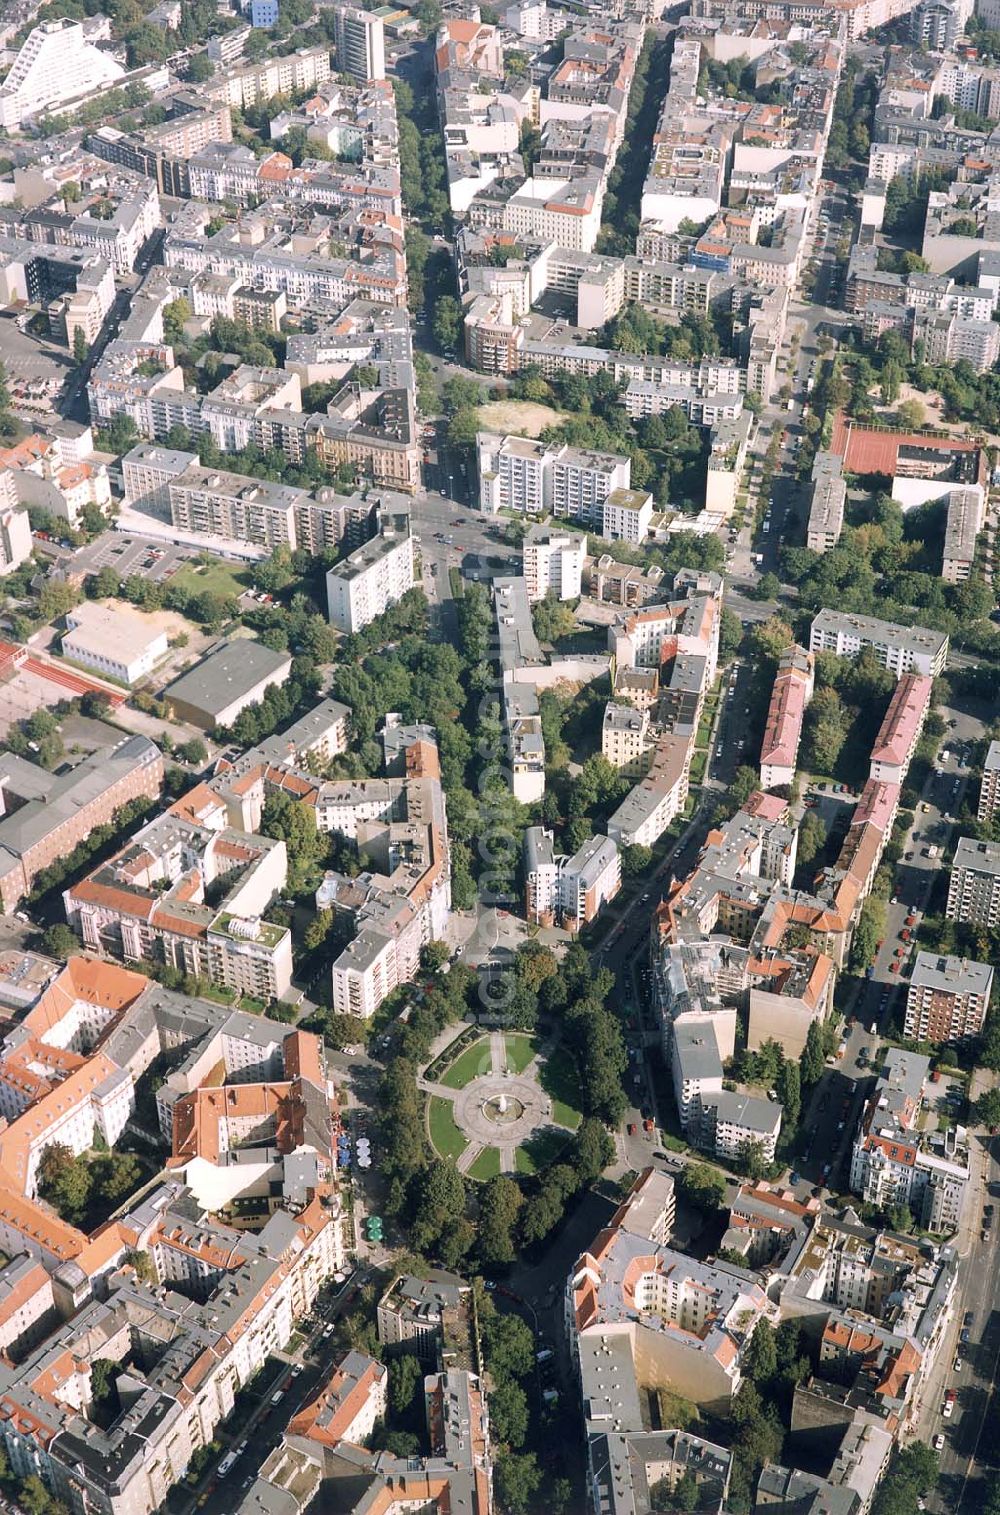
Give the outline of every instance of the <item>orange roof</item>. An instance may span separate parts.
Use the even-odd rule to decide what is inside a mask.
[[[482,29],[482,23],[476,21],[457,18],[448,21],[445,26],[449,40],[457,42],[472,43],[479,35]]]
[[[171,805],[168,809],[168,813],[198,824],[204,824],[206,815],[212,812],[224,812],[225,806],[216,793],[204,782],[200,782]]]
[[[65,967],[21,1023],[37,1035],[41,1036],[60,1022],[78,1000],[118,1012],[123,1011],[136,1001],[150,983],[146,976],[96,958],[76,956],[69,959]]]
[[[0,466],[6,466],[16,469],[24,469],[50,455],[54,449],[54,442],[39,434],[32,434],[9,448],[0,450]]]
[[[322,1059],[322,1041],[317,1035],[296,1029],[286,1037],[283,1044],[284,1067],[287,1076],[292,1079],[301,1077],[321,1086],[325,1083]]]
[[[101,1053],[95,1053],[81,1067],[74,1070],[0,1132],[0,1166],[7,1180],[24,1191],[29,1181],[29,1162],[33,1150],[76,1109],[86,1103],[105,1079],[120,1072],[117,1066]]]
[[[154,898],[139,889],[131,890],[101,882],[95,876],[80,880],[70,891],[75,902],[103,907],[119,914],[148,920],[154,907]]]
[[[316,1397],[303,1406],[288,1425],[288,1434],[302,1436],[331,1447],[343,1439],[358,1415],[363,1411],[385,1375],[385,1370],[379,1363],[372,1361],[357,1381],[352,1381],[338,1365]],[[329,1418],[320,1419],[329,1411]]]
[[[72,1260],[80,1254],[87,1242],[86,1234],[67,1224],[41,1204],[18,1193],[5,1182],[0,1185],[0,1221],[22,1236],[29,1244],[36,1245],[50,1256],[61,1261]]]
[[[116,1224],[112,1224],[91,1239],[76,1260],[90,1278],[105,1270],[108,1265],[119,1261],[135,1240],[134,1234]]]
[[[0,1302],[0,1326],[10,1320],[26,1304],[37,1295],[50,1288],[49,1275],[41,1263],[37,1263],[28,1269]]]

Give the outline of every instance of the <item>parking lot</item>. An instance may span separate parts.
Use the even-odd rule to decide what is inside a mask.
[[[113,567],[123,578],[135,573],[158,582],[168,579],[185,564],[196,560],[199,554],[197,549],[169,543],[160,540],[112,531],[108,531],[74,555],[71,572],[85,576],[98,573],[103,567]]]
[[[7,318],[0,321],[0,343],[12,397],[13,409],[29,415],[49,410],[51,401],[61,390],[69,374],[76,366],[69,350],[19,329],[14,319]]]

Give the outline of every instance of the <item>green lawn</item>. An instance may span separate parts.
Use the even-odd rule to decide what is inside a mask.
[[[537,1133],[517,1149],[515,1158],[517,1171],[527,1175],[535,1174],[551,1164],[560,1154],[564,1148],[568,1139],[567,1135],[549,1127]]]
[[[432,1144],[440,1156],[447,1158],[458,1158],[466,1148],[468,1142],[454,1121],[452,1103],[440,1096],[431,1096],[429,1108],[429,1130]]]
[[[484,1036],[465,1049],[437,1081],[449,1088],[458,1090],[463,1088],[474,1079],[491,1071],[492,1065],[491,1061],[489,1039]]]
[[[485,1147],[478,1155],[470,1165],[467,1171],[470,1177],[478,1181],[486,1181],[500,1174],[500,1153],[498,1149],[491,1147]]]
[[[540,1084],[552,1102],[553,1120],[560,1125],[576,1130],[582,1122],[582,1116],[579,1110],[579,1088],[575,1067],[568,1051],[560,1046],[542,1064],[540,1072]]]
[[[507,1032],[504,1037],[505,1051],[508,1067],[515,1073],[521,1074],[534,1057],[537,1050],[537,1044],[535,1038],[525,1033]]]
[[[251,574],[246,568],[221,560],[215,560],[210,564],[203,566],[195,564],[181,568],[169,581],[171,585],[193,592],[237,597],[251,584]]]

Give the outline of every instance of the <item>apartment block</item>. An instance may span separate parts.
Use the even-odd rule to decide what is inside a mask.
[[[0,902],[5,913],[13,913],[21,899],[31,891],[35,877],[43,869],[66,856],[96,828],[114,821],[116,813],[132,800],[158,798],[163,782],[163,760],[158,748],[145,737],[129,737],[109,749],[98,750],[67,772],[54,775],[9,753],[0,758],[0,786],[5,814],[0,822]]]
[[[896,785],[903,785],[930,708],[932,693],[932,678],[919,674],[905,674],[899,680],[872,748],[870,764],[870,779]]]
[[[991,821],[1000,810],[1000,741],[991,741],[984,762],[981,779],[977,818],[980,823]]]
[[[220,101],[239,109],[268,100],[278,95],[292,95],[304,90],[315,89],[331,77],[330,56],[327,47],[302,48],[292,54],[218,71],[213,79],[201,86],[206,99]]]
[[[673,1017],[671,1025],[670,1064],[675,1102],[681,1126],[695,1145],[702,1145],[702,1115],[723,1093],[723,1060],[719,1040],[720,1030],[725,1030],[725,1022],[716,1025],[714,1017],[681,1012]],[[714,1135],[708,1145],[714,1145]]]
[[[615,1420],[621,1430],[636,1433],[643,1428],[640,1385],[661,1385],[699,1404],[725,1410],[740,1385],[740,1355],[769,1308],[765,1293],[753,1276],[739,1268],[701,1263],[670,1247],[662,1228],[671,1201],[662,1193],[671,1182],[668,1176],[646,1169],[591,1250],[584,1252],[573,1267],[566,1289],[566,1314],[572,1358],[579,1374],[591,1433],[607,1435]]]
[[[913,968],[908,989],[903,1035],[916,1041],[937,1043],[963,1040],[980,1035],[990,1001],[994,976],[993,966],[961,958],[919,951]]]
[[[854,658],[864,648],[871,648],[884,666],[898,677],[911,672],[935,677],[946,668],[949,642],[947,634],[919,627],[908,628],[870,617],[823,608],[813,619],[810,638],[810,650],[814,653],[822,651],[833,652],[836,656]]]
[[[262,919],[265,909],[283,888],[288,870],[285,843],[232,828],[224,799],[203,783],[139,830],[126,846],[63,894],[67,919],[90,948],[140,962],[160,958],[181,971],[268,1001],[286,994],[292,971],[291,933]]]
[[[761,785],[764,791],[793,784],[805,710],[812,696],[814,685],[814,656],[798,646],[792,646],[781,655],[773,687],[766,721],[760,761]]]
[[[413,1353],[423,1362],[436,1365],[443,1352],[469,1337],[471,1325],[471,1287],[461,1276],[439,1269],[431,1269],[425,1279],[402,1273],[389,1284],[377,1307],[377,1329],[379,1341],[385,1346]]]
[[[236,1394],[293,1335],[297,1321],[311,1309],[321,1286],[343,1261],[339,1204],[327,1185],[296,1212],[277,1210],[257,1233],[237,1231],[214,1220],[194,1221],[181,1207],[183,1186],[163,1183],[106,1233],[102,1247],[84,1245],[74,1263],[76,1312],[16,1366],[7,1362],[0,1370],[3,1395],[12,1411],[0,1434],[11,1465],[39,1476],[53,1495],[107,1515],[153,1515],[234,1405]],[[130,1395],[106,1429],[79,1411],[93,1399],[90,1366],[97,1354],[129,1373]],[[133,1351],[135,1320],[142,1319],[153,1340],[170,1344],[151,1368]],[[152,1283],[140,1281],[128,1264],[131,1242],[150,1259],[154,1272]],[[182,1279],[192,1295],[180,1317],[172,1302],[179,1296],[167,1286]],[[115,1285],[96,1298],[101,1273],[115,1274]]]
[[[353,840],[371,861],[368,869],[354,877],[328,871],[316,895],[317,910],[330,909],[348,919],[357,933],[335,960],[332,969],[333,1003],[339,1012],[368,1019],[395,988],[417,977],[422,947],[446,934],[451,897],[448,829],[436,739],[430,728],[394,726],[385,731],[386,763],[390,773],[402,766],[404,776],[378,780],[338,781],[320,785],[315,798],[318,826]]]
[[[596,918],[603,906],[616,896],[621,886],[621,869],[619,852],[614,842],[605,837],[592,837],[572,857],[555,854],[553,833],[541,827],[528,827],[524,840],[524,864],[526,911],[529,920],[542,925],[558,924],[571,931],[576,931]]]
[[[812,475],[812,493],[807,528],[806,546],[812,551],[822,553],[831,550],[839,540],[843,529],[846,500],[846,483],[842,476],[842,461],[837,454],[819,451],[814,461]]]
[[[782,1108],[779,1103],[741,1092],[722,1090],[717,1094],[702,1098],[701,1129],[701,1144],[713,1151],[717,1157],[730,1160],[741,1160],[751,1150],[757,1150],[765,1162],[773,1162],[782,1122]]]
[[[0,475],[0,500],[4,501],[0,506],[0,577],[5,576],[18,568],[30,558],[34,546],[28,512],[17,505],[16,488],[11,471],[2,471]]]
[[[946,919],[992,929],[1000,925],[1000,843],[978,841],[963,836],[959,841],[953,858],[946,910]]]
[[[381,514],[378,534],[328,571],[326,579],[329,621],[346,634],[359,631],[397,602],[415,584],[415,544],[407,511]]]
[[[244,542],[274,550],[280,547],[293,548],[296,544],[296,516],[307,491],[291,486],[191,465],[167,483],[171,522],[177,530],[196,533],[228,542]]]
[[[164,520],[172,519],[169,483],[199,461],[196,453],[171,449],[153,443],[139,443],[122,457],[122,467],[125,504]]]
[[[366,83],[385,79],[384,25],[380,16],[349,5],[336,5],[334,9],[335,27],[335,45],[338,70]]]
[[[0,87],[0,124],[6,131],[17,131],[26,123],[49,112],[55,112],[74,99],[99,89],[112,87],[125,71],[111,56],[88,41],[82,23],[65,18],[43,22],[30,32]]]
[[[529,601],[536,602],[551,594],[561,601],[577,599],[581,596],[583,567],[586,550],[586,537],[581,533],[561,531],[535,523],[529,528],[522,542],[523,570]]]
[[[979,487],[953,490],[948,493],[945,538],[942,563],[942,577],[946,583],[960,583],[970,578],[974,566],[979,536],[985,522],[986,508],[986,493]]]
[[[925,1228],[937,1232],[950,1232],[958,1229],[970,1175],[967,1135],[963,1126],[939,1132],[932,1125],[925,1131],[921,1117],[930,1064],[928,1058],[893,1047],[888,1051],[875,1088],[864,1109],[853,1147],[850,1178],[851,1190],[867,1202],[885,1209],[895,1204],[908,1205]]]
[[[623,776],[638,778],[647,772],[650,764],[654,742],[649,730],[650,722],[648,709],[639,709],[632,705],[609,702],[605,708],[602,724],[602,754]]]
[[[639,546],[647,540],[654,511],[653,496],[647,491],[620,486],[611,490],[604,500],[599,523],[594,523],[602,538],[607,541],[623,540],[634,546]]]
[[[560,444],[550,445],[524,438],[480,433],[477,438],[481,510],[491,515],[504,508],[524,514],[540,515],[551,513],[581,522],[603,532],[606,503],[615,490],[630,490],[631,464],[627,457],[587,451]]]

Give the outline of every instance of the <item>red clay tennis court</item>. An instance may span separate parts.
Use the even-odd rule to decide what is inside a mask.
[[[924,449],[954,452],[963,451],[973,452],[979,450],[979,442],[965,438],[875,429],[860,425],[838,413],[835,419],[830,446],[831,451],[843,457],[846,471],[858,474],[882,474],[892,477],[896,475],[898,453],[901,446],[911,446]]]

